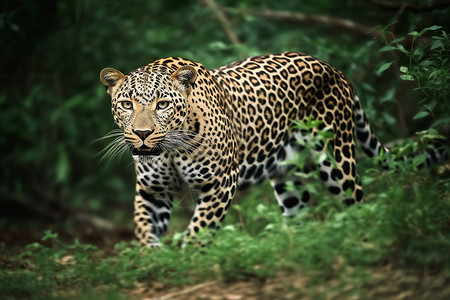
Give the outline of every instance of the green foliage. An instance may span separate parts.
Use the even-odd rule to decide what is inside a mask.
[[[317,149],[322,149],[328,144],[328,140],[334,137],[334,135],[331,128],[325,128],[322,130],[317,129],[324,123],[322,121],[314,120],[309,116],[305,122],[296,120],[293,123],[292,129],[300,131],[305,138],[305,140],[296,140],[297,143],[302,146],[302,151],[299,152],[296,162],[288,161],[286,163],[290,164],[294,163],[296,165],[302,170],[307,164],[310,161],[317,164],[331,158],[332,154],[327,151],[319,154]]]
[[[304,209],[296,219],[288,224],[281,220],[276,203],[265,204],[250,194],[242,205],[255,207],[240,211],[248,222],[245,231],[240,230],[238,223],[229,223],[218,233],[214,242],[202,251],[195,249],[180,250],[177,246],[167,245],[160,249],[142,249],[134,242],[117,244],[112,253],[106,255],[95,247],[78,243],[71,245],[60,242],[54,232],[45,232],[42,242],[31,244],[17,255],[12,257],[10,267],[2,266],[0,270],[0,292],[7,298],[25,296],[34,299],[74,298],[78,295],[123,291],[145,282],[159,282],[174,286],[212,280],[220,282],[231,282],[245,278],[269,278],[281,272],[308,274],[314,284],[307,289],[309,294],[317,296],[314,288],[326,283],[330,274],[335,274],[355,287],[351,292],[361,296],[365,287],[375,280],[369,273],[373,266],[387,264],[420,270],[432,269],[436,272],[450,275],[450,258],[447,250],[450,245],[450,232],[447,224],[450,211],[448,200],[449,181],[444,184],[435,178],[427,178],[408,170],[399,174],[385,175],[376,185],[389,187],[367,203],[346,208],[336,204],[336,200],[323,194],[318,205]],[[373,179],[380,178],[381,174],[372,172],[364,175]],[[343,296],[348,294],[337,287],[333,291]],[[442,190],[446,190],[447,201],[443,201]],[[346,274],[357,275],[350,280]]]
[[[296,141],[301,147],[301,149],[295,157],[282,163],[297,166],[298,168],[291,171],[294,176],[300,178],[305,184],[302,185],[299,192],[302,193],[306,190],[315,197],[321,198],[324,195],[320,192],[323,187],[320,181],[318,170],[314,168],[308,172],[303,172],[304,169],[308,169],[308,167],[315,166],[324,161],[327,160],[335,164],[333,154],[328,144],[329,140],[333,138],[334,136],[332,129],[326,127],[321,130],[319,128],[325,124],[322,121],[313,119],[312,117],[308,117],[305,121],[299,121],[297,120],[293,122],[292,129],[300,132],[304,138]],[[291,191],[297,189],[292,181],[286,181],[286,188]]]
[[[418,113],[414,115],[415,120],[430,116],[435,120],[431,128],[450,122],[450,105],[448,101],[450,94],[450,58],[449,54],[450,44],[450,39],[448,35],[442,28],[442,26],[430,26],[418,32],[414,30],[408,34],[413,37],[410,49],[405,48],[400,42],[404,41],[404,38],[395,39],[389,42],[388,46],[383,47],[380,51],[398,51],[409,59],[408,65],[399,66],[400,78],[405,81],[414,81],[417,85],[416,90],[420,91],[423,96],[422,100],[420,100],[421,108]],[[433,35],[430,43],[416,45],[417,39],[424,36],[425,32],[441,30],[440,35]],[[385,62],[379,69],[377,73],[381,74],[391,66],[394,62]]]

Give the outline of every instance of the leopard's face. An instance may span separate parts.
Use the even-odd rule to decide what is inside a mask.
[[[176,90],[172,80],[165,74],[157,72],[149,72],[137,70],[127,76],[112,99],[112,111],[115,121],[123,131],[125,140],[132,145],[133,154],[140,155],[157,155],[165,149],[168,144],[167,141],[171,134],[181,131],[186,115],[186,100],[180,91]]]
[[[195,68],[189,67],[180,68],[175,72],[162,66],[156,66],[152,68],[140,68],[125,76],[118,71],[109,68],[102,71],[101,78],[111,96],[112,112],[115,122],[123,131],[124,140],[130,145],[134,155],[159,155],[162,151],[170,150],[179,145],[183,135],[183,125],[187,115],[186,100],[189,95],[190,89],[196,74]]]

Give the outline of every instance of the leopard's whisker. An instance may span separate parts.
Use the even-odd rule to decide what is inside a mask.
[[[109,138],[114,138],[105,148],[97,154],[102,156],[100,160],[100,162],[102,162],[106,160],[111,160],[116,157],[119,156],[131,148],[131,146],[126,140],[121,130],[113,130],[113,131],[109,133],[104,137],[99,140],[103,140]]]

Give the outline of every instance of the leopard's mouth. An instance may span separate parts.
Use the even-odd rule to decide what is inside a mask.
[[[132,153],[133,155],[148,156],[157,156],[161,154],[162,152],[161,150],[156,147],[150,148],[147,146],[144,145],[139,148],[133,148]]]

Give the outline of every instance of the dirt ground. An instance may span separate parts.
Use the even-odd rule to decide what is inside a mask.
[[[179,287],[172,287],[159,283],[141,283],[138,287],[125,291],[130,298],[152,300],[241,300],[297,299],[308,300],[324,299],[328,300],[347,299],[374,299],[419,300],[428,299],[439,300],[450,299],[450,278],[440,275],[423,274],[419,275],[392,269],[389,267],[373,268],[372,279],[369,283],[361,287],[361,292],[355,293],[357,288],[351,284],[346,284],[336,278],[331,278],[320,285],[312,285],[311,277],[305,274],[281,274],[264,280],[258,279],[248,279],[226,283],[214,281],[208,281],[196,285]]]
[[[140,283],[134,288],[122,289],[122,293],[131,299],[160,300],[241,300],[290,299],[314,300],[321,299],[329,300],[348,299],[380,300],[378,299],[413,300],[431,299],[436,300],[450,300],[450,277],[432,270],[419,274],[414,269],[408,270],[402,269],[391,262],[383,266],[374,266],[370,273],[370,279],[362,281],[347,277],[342,277],[337,268],[334,274],[324,274],[319,271],[309,271],[294,273],[280,273],[268,278],[249,278],[226,281],[216,279],[189,286],[176,286],[159,282]],[[61,240],[72,241],[75,235],[83,243],[93,244],[107,252],[112,252],[113,245],[120,241],[133,240],[133,231],[129,228],[112,228],[110,232],[104,228],[100,231],[97,226],[82,226],[77,228],[77,232],[66,232],[61,236]],[[0,230],[0,239],[6,246],[18,249],[27,244],[38,241],[43,231],[49,229],[58,232],[58,228],[46,228],[34,227],[35,230],[27,231],[16,229]],[[366,282],[360,286],[354,286],[359,282]],[[319,277],[321,282],[316,282]]]

